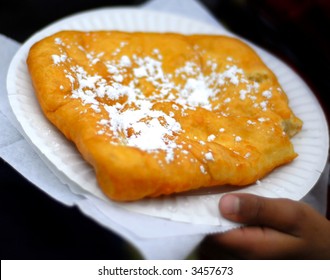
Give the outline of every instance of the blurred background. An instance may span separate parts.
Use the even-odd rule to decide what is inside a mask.
[[[1,182],[0,195],[1,202],[0,207],[0,259],[124,259],[139,258],[131,247],[119,238],[84,216],[75,208],[67,208],[54,201],[29,183],[0,158],[0,178]],[[330,92],[330,1],[326,0],[199,0],[215,17],[231,31],[251,41],[269,51],[284,61],[296,71],[312,89],[324,109],[329,121],[329,113],[328,96]],[[93,0],[75,1],[59,0],[55,1],[29,0],[5,0],[0,2],[0,33],[22,43],[38,30],[60,18],[78,12],[100,7],[123,6],[130,6],[142,4],[148,1],[138,0],[107,0]],[[187,0],[177,0],[183,3]],[[328,210],[328,219],[330,214]]]

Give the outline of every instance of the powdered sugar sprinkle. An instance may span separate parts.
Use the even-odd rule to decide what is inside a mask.
[[[91,67],[98,63],[103,63],[109,76],[105,77],[98,74],[89,74],[85,68],[79,65],[71,66],[69,70],[65,70],[65,77],[69,80],[72,89],[70,97],[74,99],[80,99],[84,105],[89,106],[95,113],[106,112],[108,116],[97,123],[101,128],[97,134],[103,135],[106,128],[110,129],[113,135],[119,139],[121,143],[151,153],[165,152],[165,159],[168,164],[175,159],[175,150],[181,148],[182,144],[177,143],[178,136],[184,131],[181,125],[175,118],[176,113],[185,116],[185,110],[195,110],[201,108],[210,111],[220,108],[219,103],[215,108],[214,103],[218,103],[220,92],[226,90],[226,85],[243,85],[236,93],[241,101],[257,98],[250,93],[258,90],[260,85],[256,82],[248,83],[243,70],[233,63],[234,59],[230,56],[225,59],[225,67],[220,71],[219,66],[213,59],[206,60],[206,67],[211,71],[206,76],[195,61],[189,61],[170,74],[165,72],[163,68],[163,57],[159,49],[154,49],[149,55],[139,56],[134,54],[130,56],[124,55],[120,56],[120,51],[127,43],[123,42],[115,52],[119,59],[109,60],[103,60],[104,53],[87,52],[83,47],[78,48],[85,53]],[[59,66],[70,58],[62,50],[60,54],[55,54],[51,56],[54,65]],[[257,105],[267,111],[268,101],[272,96],[271,89],[262,91],[261,96],[265,99]],[[216,135],[210,134],[204,139],[198,139],[198,143],[202,146],[206,145],[205,141],[213,142],[226,128],[219,128]],[[146,96],[139,86],[142,81],[153,85],[153,91]],[[166,112],[156,109],[155,104],[170,102],[172,111]],[[204,159],[208,161],[214,161],[212,150],[204,154]],[[54,43],[61,47],[66,46],[61,39],[56,38]],[[233,100],[229,97],[224,99],[223,105],[229,104]],[[203,174],[207,173],[206,168],[201,164],[200,169]],[[174,78],[180,78],[184,82],[180,83],[174,82]],[[236,135],[235,142],[241,142],[242,138]],[[220,111],[221,116],[227,116],[228,112]],[[110,102],[99,101],[104,98],[110,100]],[[259,118],[258,122],[265,122],[264,118]],[[256,123],[248,120],[248,125]],[[124,81],[129,79],[129,83]]]

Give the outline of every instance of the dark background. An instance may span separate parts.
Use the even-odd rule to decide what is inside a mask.
[[[0,259],[130,259],[139,257],[129,245],[118,237],[81,214],[76,207],[69,208],[59,204],[32,185],[0,158]],[[320,102],[329,120],[328,94],[330,93],[330,38],[329,34],[330,20],[330,1],[325,0],[200,0],[204,5],[230,30],[246,38],[271,52],[283,60],[299,73],[311,88]],[[31,35],[48,24],[60,18],[77,12],[100,7],[135,5],[147,2],[142,0],[128,1],[93,0],[75,1],[59,0],[55,1],[29,0],[22,1],[12,0],[0,2],[0,32],[22,43]]]

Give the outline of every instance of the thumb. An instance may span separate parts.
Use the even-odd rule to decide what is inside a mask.
[[[265,226],[288,233],[296,235],[299,234],[300,228],[299,229],[300,221],[304,221],[306,214],[305,205],[288,199],[274,199],[266,198],[250,194],[227,194],[221,198],[219,207],[220,211],[224,218],[226,218],[232,221],[252,225]]]

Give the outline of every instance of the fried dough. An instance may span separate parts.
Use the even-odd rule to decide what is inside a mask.
[[[215,35],[185,35],[169,33],[155,33],[107,31],[84,32],[76,31],[62,31],[39,41],[30,48],[27,62],[37,98],[45,115],[69,140],[73,141],[84,158],[93,166],[99,186],[109,198],[118,201],[130,201],[187,191],[204,187],[224,185],[245,186],[253,183],[262,178],[278,166],[289,163],[297,156],[289,139],[301,130],[302,122],[290,109],[287,96],[281,87],[276,77],[249,46],[238,39]]]

